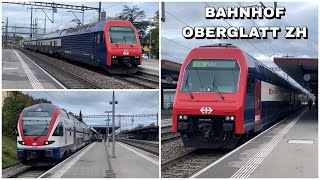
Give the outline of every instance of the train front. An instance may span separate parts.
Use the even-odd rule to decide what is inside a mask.
[[[124,74],[125,72],[130,73],[136,73],[138,66],[142,64],[142,49],[140,43],[138,32],[130,21],[122,20],[108,20],[105,25],[104,32],[106,38],[107,60],[107,70],[112,73],[117,74]]]
[[[20,115],[17,128],[18,133],[17,142],[17,151],[18,159],[25,164],[32,165],[50,165],[50,163],[60,160],[61,155],[60,154],[59,141],[62,136],[63,130],[62,124],[56,119],[59,119],[60,109],[53,105],[44,103],[42,104],[38,104],[25,108]]]
[[[186,147],[207,148],[232,148],[243,133],[244,105],[247,75],[247,66],[242,51],[235,47],[212,47],[201,47],[193,49],[188,55],[181,67],[173,108],[172,123],[172,128],[173,132],[179,132]]]

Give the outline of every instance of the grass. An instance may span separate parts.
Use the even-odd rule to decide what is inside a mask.
[[[9,167],[18,163],[19,163],[19,161],[17,155],[17,142],[15,138],[9,137],[5,135],[3,135],[2,138],[2,169]]]

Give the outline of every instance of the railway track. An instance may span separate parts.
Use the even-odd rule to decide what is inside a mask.
[[[53,167],[49,166],[47,167],[31,167],[19,173],[12,176],[11,178],[36,178],[40,176],[50,169],[51,168]]]
[[[187,178],[191,176],[205,167],[210,164],[217,160],[227,153],[226,151],[212,150],[204,150],[192,148],[186,148],[184,147],[179,133],[172,133],[171,126],[166,126],[161,129],[162,156],[161,171],[161,178]]]
[[[93,77],[91,78],[104,81],[104,79],[113,79],[121,82],[120,84],[127,83],[139,88],[151,89],[155,89],[159,88],[159,77],[154,75],[139,72],[135,75],[117,76],[119,75],[109,75],[104,71],[96,67],[93,67],[73,61],[64,62],[64,64],[69,64],[67,65],[72,67],[67,67],[59,65],[57,65],[61,63],[55,63],[58,61],[63,62],[63,60],[59,60],[49,56],[43,54],[37,53],[32,52],[22,48],[17,49],[26,54],[30,58],[37,64],[41,67],[46,70],[54,77],[58,80],[66,87],[72,89],[102,89],[111,88],[111,85],[103,85],[106,82],[99,82],[91,81],[90,78],[81,78],[82,71],[89,71],[100,77]],[[79,72],[74,73],[70,72],[70,68],[75,67],[76,69],[80,69]],[[114,82],[116,86],[120,83]],[[127,87],[126,87],[126,89],[132,89]],[[117,89],[118,87],[113,87]],[[102,83],[102,85],[98,85]]]
[[[161,177],[164,178],[187,178],[191,176],[199,171],[208,165],[214,162],[220,158],[228,152],[229,151],[217,150],[207,150],[195,149],[197,150],[192,150],[186,153],[176,157],[176,158],[161,164]]]
[[[56,61],[50,61],[46,59],[40,57],[35,53],[31,53],[31,52],[24,49],[18,49],[21,51],[25,54],[30,58],[31,57],[34,62],[42,68],[44,69],[58,80],[67,88],[72,89],[100,89],[104,88],[86,79],[80,77],[76,74],[71,72],[64,67],[58,65],[54,63]]]
[[[164,126],[166,127],[162,127],[161,130],[161,142],[162,144],[174,141],[179,140],[181,136],[180,137],[180,133],[172,133],[172,126]]]
[[[122,80],[135,85],[140,86],[147,89],[157,89],[159,86],[159,81],[154,79],[148,78],[144,76],[140,75],[139,75],[130,74],[125,76],[121,76],[115,75],[111,77],[113,77],[118,78],[116,79]]]

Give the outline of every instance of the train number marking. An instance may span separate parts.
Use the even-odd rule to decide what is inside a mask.
[[[200,110],[202,114],[211,114],[212,110],[213,111],[211,107],[202,107]]]

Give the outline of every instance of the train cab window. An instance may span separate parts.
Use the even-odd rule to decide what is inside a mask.
[[[184,73],[183,77],[183,81],[181,87],[181,92],[210,92],[229,93],[233,93],[237,92],[238,88],[238,84],[240,73],[240,69],[239,65],[237,61],[233,59],[226,60],[216,59],[193,59],[187,66]]]
[[[110,38],[111,43],[120,44],[137,44],[137,40],[135,32],[132,28],[128,26],[129,27],[123,26],[112,26],[109,28],[109,32]]]
[[[28,111],[27,114],[22,117],[22,132],[24,136],[42,136],[47,135],[51,119],[51,115],[46,111]]]

